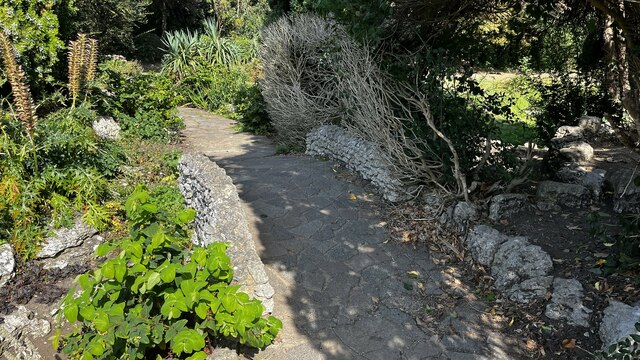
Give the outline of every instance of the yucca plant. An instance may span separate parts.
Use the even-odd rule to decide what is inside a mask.
[[[75,106],[75,102],[82,89],[86,88],[87,82],[94,80],[97,67],[98,45],[97,40],[89,38],[84,34],[79,34],[77,41],[71,41],[68,56],[68,63],[69,81],[68,86],[69,92],[73,100],[73,107]]]
[[[14,47],[8,37],[4,32],[0,31],[0,51],[5,66],[5,70],[12,90],[17,116],[22,123],[29,136],[32,137],[37,121],[36,111],[29,87],[26,80],[26,75],[17,61]]]
[[[189,30],[181,31],[168,32],[162,40],[165,53],[163,57],[163,72],[176,75],[179,78],[184,77],[188,70],[193,67],[194,61],[197,54],[197,49],[200,38],[200,34],[196,31],[192,32]]]
[[[213,18],[208,18],[203,23],[204,35],[198,50],[199,50],[199,54],[207,63],[212,64],[234,65],[240,61],[239,50],[232,41],[221,36],[218,30],[218,26],[217,21]]]

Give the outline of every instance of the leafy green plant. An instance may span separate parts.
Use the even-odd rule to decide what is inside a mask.
[[[0,5],[0,24],[2,24],[2,31],[8,36],[15,46],[17,52],[20,56],[20,61],[28,78],[27,81],[35,90],[37,96],[45,86],[54,82],[53,75],[60,51],[64,45],[58,36],[59,26],[58,14],[68,11],[71,7],[71,1],[35,0],[16,0],[14,1],[3,1]],[[3,81],[3,74],[0,70],[0,85]]]
[[[627,337],[616,344],[611,345],[608,349],[599,354],[598,359],[619,360],[632,360],[640,358],[640,322],[635,324],[636,333],[633,334]]]
[[[46,226],[51,224],[57,227],[70,225],[75,215],[82,215],[84,221],[101,229],[107,225],[110,214],[102,205],[107,195],[107,179],[114,176],[125,159],[121,148],[116,143],[98,138],[90,127],[91,122],[97,115],[83,104],[73,109],[64,109],[43,118],[38,124],[34,137],[30,139],[22,133],[16,119],[7,114],[0,122],[0,146],[3,156],[0,161],[0,241],[9,241],[22,256],[28,258],[36,253],[39,242],[46,233]]]
[[[99,67],[99,74],[97,80],[99,91],[95,91],[90,99],[95,103],[100,113],[111,116],[118,120],[124,136],[163,142],[170,142],[176,140],[180,129],[184,128],[184,123],[177,115],[176,107],[182,102],[180,94],[176,90],[172,81],[167,77],[154,73],[145,73],[134,63],[119,59],[113,59],[103,63]]]
[[[605,113],[614,116],[619,116],[620,110],[614,105],[604,89],[602,84],[594,79],[605,77],[597,74],[564,74],[552,77],[549,81],[534,80],[533,85],[540,94],[540,98],[534,102],[534,108],[536,112],[536,121],[539,137],[546,145],[554,136],[558,127],[566,125],[572,126],[577,125],[577,119],[583,115],[603,116]]]
[[[115,253],[94,271],[78,277],[77,282],[80,286],[80,294],[76,296],[76,288],[72,288],[64,299],[60,316],[72,323],[80,323],[71,334],[63,338],[63,351],[72,358],[89,359],[137,359],[160,358],[170,355],[174,358],[206,359],[205,347],[224,339],[236,341],[254,347],[261,348],[271,343],[282,326],[280,321],[273,317],[261,317],[265,307],[257,300],[251,300],[247,294],[238,291],[239,287],[230,285],[234,273],[226,252],[227,244],[215,243],[207,247],[185,248],[188,238],[188,223],[195,218],[195,210],[183,209],[176,213],[164,212],[158,204],[161,198],[153,198],[143,186],[139,186],[126,203],[125,207],[129,221],[129,236],[118,243],[105,243],[96,250],[96,255],[103,256]],[[56,348],[61,333],[59,328],[53,340]]]
[[[183,76],[193,65],[194,58],[197,52],[197,48],[199,40],[199,35],[198,31],[191,32],[190,30],[180,30],[178,31],[166,33],[162,41],[165,49],[165,54],[162,60],[164,74],[175,74],[179,77]]]

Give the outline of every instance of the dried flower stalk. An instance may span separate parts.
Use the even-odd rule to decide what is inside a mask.
[[[6,34],[0,31],[0,50],[9,82],[11,86],[17,114],[18,117],[29,134],[33,134],[37,121],[37,118],[34,104],[29,87],[26,80],[26,75],[17,61],[14,48]]]

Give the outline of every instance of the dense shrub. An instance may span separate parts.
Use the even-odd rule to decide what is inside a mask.
[[[139,35],[134,39],[135,49],[135,58],[145,63],[157,63],[161,61],[164,53],[163,48],[163,44],[162,40],[159,36],[154,33],[146,33]]]
[[[621,116],[621,110],[616,108],[604,89],[596,74],[563,74],[554,76],[549,80],[534,80],[533,84],[540,93],[540,99],[533,105],[536,112],[536,123],[540,139],[546,144],[553,138],[558,127],[566,125],[572,126],[577,125],[577,119],[583,115],[589,115],[602,117],[606,114],[613,116]]]
[[[0,161],[0,241],[9,241],[19,253],[28,258],[34,255],[40,240],[45,236],[45,225],[63,226],[70,225],[75,215],[81,213],[85,222],[102,229],[107,225],[110,215],[108,210],[102,206],[108,190],[107,179],[114,176],[124,159],[124,153],[118,144],[98,138],[90,127],[91,122],[97,115],[86,107],[82,106],[73,109],[63,109],[40,120],[33,139],[24,134],[13,117],[8,115],[2,118],[0,144],[3,155]]]
[[[271,125],[257,81],[261,72],[260,65],[255,59],[257,45],[254,40],[242,37],[226,38],[220,36],[217,23],[212,18],[203,23],[204,32],[180,31],[168,33],[164,41],[166,53],[163,59],[163,73],[176,80],[179,93],[185,98],[185,104],[208,110],[239,121],[241,130],[264,134],[271,131]]]
[[[2,29],[11,39],[19,56],[19,60],[28,76],[31,84],[35,86],[34,90],[41,90],[45,84],[54,82],[53,73],[54,67],[58,61],[59,52],[65,46],[58,36],[59,24],[57,13],[68,11],[70,5],[70,1],[36,0],[15,0],[0,2],[0,22]],[[0,70],[0,86],[4,81],[4,70]]]
[[[73,4],[76,10],[71,20],[71,33],[85,33],[97,38],[101,45],[102,52],[108,54],[132,55],[135,49],[134,39],[140,25],[146,23],[148,10],[152,0],[75,0]]]
[[[171,353],[173,358],[205,359],[208,355],[204,350],[222,340],[233,340],[252,347],[261,348],[271,343],[283,324],[274,317],[263,318],[264,306],[257,300],[250,300],[247,294],[238,292],[239,286],[230,286],[233,275],[233,268],[225,252],[227,245],[223,243],[214,243],[205,248],[197,247],[192,249],[185,246],[189,241],[187,225],[195,216],[195,211],[191,209],[169,212],[158,205],[164,196],[152,197],[143,187],[139,187],[127,201],[125,206],[129,223],[129,237],[116,244],[102,244],[95,253],[100,257],[116,251],[117,255],[107,260],[96,270],[77,278],[82,291],[76,297],[76,288],[72,288],[63,302],[63,316],[71,323],[79,322],[74,332],[63,339],[64,352],[74,358],[122,358],[137,359],[162,358]]]
[[[99,91],[94,91],[92,99],[102,114],[113,116],[119,122],[125,136],[169,142],[176,140],[180,130],[185,126],[182,121],[177,115],[176,106],[181,103],[181,97],[175,89],[172,81],[164,76],[154,73],[143,73],[138,65],[121,59],[112,59],[101,64],[98,82]]]

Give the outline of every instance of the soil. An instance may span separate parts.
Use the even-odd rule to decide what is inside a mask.
[[[598,353],[602,345],[598,335],[598,329],[602,316],[602,312],[608,305],[609,300],[617,300],[631,305],[640,302],[640,271],[621,270],[607,266],[619,249],[612,245],[614,236],[623,230],[619,222],[621,215],[613,211],[612,193],[606,191],[601,201],[587,208],[580,209],[563,207],[560,211],[541,211],[533,207],[519,213],[507,220],[495,223],[483,218],[478,222],[489,224],[505,234],[524,236],[550,254],[554,264],[553,276],[580,280],[584,290],[584,305],[592,310],[589,328],[570,326],[563,321],[550,320],[543,314],[551,293],[543,300],[528,305],[516,304],[502,297],[492,286],[492,280],[487,271],[473,262],[468,255],[464,257],[464,248],[461,244],[464,234],[457,237],[447,236],[446,232],[425,219],[437,218],[437,214],[428,213],[419,205],[406,205],[389,212],[390,229],[395,232],[396,238],[411,242],[426,242],[433,254],[439,254],[460,277],[463,283],[470,287],[476,295],[490,305],[492,315],[502,316],[504,331],[521,336],[521,341],[519,345],[529,358],[548,359],[580,359],[591,358]],[[609,172],[622,168],[632,168],[640,163],[640,156],[623,147],[609,144],[596,145],[594,161],[587,167],[603,169]],[[546,179],[541,171],[539,177],[513,192],[528,193],[534,204],[538,182]],[[536,167],[545,168],[540,160]],[[478,200],[479,204],[486,206],[486,201]],[[433,234],[426,236],[420,234]]]

